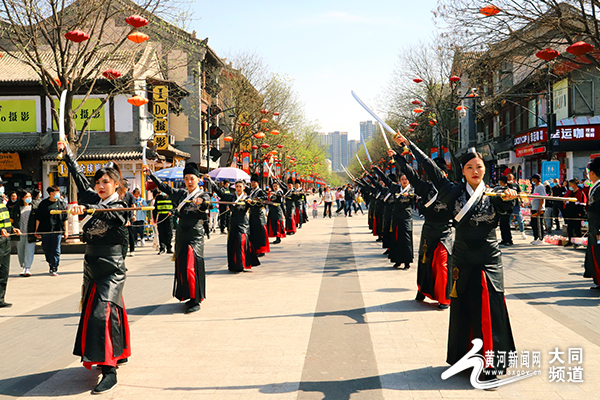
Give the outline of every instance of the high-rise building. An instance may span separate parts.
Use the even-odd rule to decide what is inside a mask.
[[[323,133],[319,133],[319,139],[322,146],[327,148],[328,159],[331,160],[332,170],[335,171],[342,171],[342,165],[346,167],[348,166],[351,157],[354,157],[356,150],[353,148],[358,146],[350,143],[355,141],[348,141],[348,133],[336,131],[327,134]]]
[[[359,148],[360,148],[360,141],[354,140],[349,140],[348,143],[348,162],[351,163],[355,157],[356,153],[357,153]]]
[[[340,135],[340,162],[344,167],[348,167],[348,133],[346,132],[341,132]]]
[[[360,124],[360,133],[363,138],[365,142],[370,141],[374,137],[376,129],[376,125],[375,121],[361,121]]]

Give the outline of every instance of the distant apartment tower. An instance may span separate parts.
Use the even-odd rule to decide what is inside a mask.
[[[376,129],[376,125],[374,121],[361,121],[360,124],[360,133],[365,142],[372,140],[375,134]]]
[[[328,159],[331,161],[332,171],[341,171],[343,166],[347,167],[350,160],[354,155],[349,147],[351,142],[356,142],[354,141],[348,141],[348,133],[336,131],[327,134],[323,133],[319,133],[319,137],[321,145],[327,148]]]
[[[319,132],[320,144],[324,147],[326,148],[327,154],[327,158],[331,160],[332,160],[332,139],[331,135],[323,132]]]
[[[349,140],[348,143],[348,162],[351,163],[355,157],[357,153],[360,146],[360,141],[356,140]]]
[[[341,132],[340,135],[340,162],[344,167],[348,167],[348,137],[348,133],[346,132]]]

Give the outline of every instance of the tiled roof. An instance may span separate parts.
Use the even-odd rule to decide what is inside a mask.
[[[175,156],[184,158],[189,159],[192,155],[188,153],[180,150],[170,145],[169,145],[167,149],[165,150],[158,150],[160,153],[171,156]]]
[[[7,134],[0,134],[0,152],[23,151],[41,151],[47,149],[52,143],[52,135],[49,133],[29,133]]]

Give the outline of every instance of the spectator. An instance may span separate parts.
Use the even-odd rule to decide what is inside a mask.
[[[313,200],[313,202],[311,206],[312,210],[312,216],[315,220],[318,216],[318,205],[317,200]]]
[[[552,210],[554,201],[550,200],[547,200],[545,206],[544,219],[545,227],[545,231],[548,235],[552,235]],[[547,196],[552,196],[552,189],[549,181],[545,181],[544,186],[545,192]]]
[[[14,192],[14,191],[10,193],[8,201],[6,204],[6,206],[9,211],[10,212],[15,205],[16,205],[18,200],[18,196],[16,192]]]
[[[355,194],[353,189],[351,185],[347,185],[344,195],[345,208],[344,211],[346,217],[352,217],[352,206],[355,201]]]
[[[58,276],[58,269],[60,260],[61,248],[61,237],[67,238],[67,213],[53,214],[49,212],[53,210],[66,210],[65,204],[60,200],[61,194],[58,186],[54,185],[47,188],[49,197],[41,201],[35,214],[36,224],[35,233],[40,232],[35,236],[42,239],[42,246],[46,260],[49,265],[49,272],[51,276]]]
[[[331,191],[330,187],[326,187],[323,195],[319,204],[320,204],[324,202],[325,203],[324,210],[323,218],[325,218],[328,214],[330,219],[331,218],[331,214],[332,204],[335,196]]]
[[[138,210],[133,213],[132,229],[133,231],[133,241],[137,244],[138,235],[140,238],[140,245],[145,247],[145,228],[147,215],[145,210]],[[135,188],[132,193],[134,198],[134,206],[139,208],[140,207],[146,207],[147,203],[141,196],[141,192],[139,188]]]
[[[521,201],[518,197],[513,208],[512,215],[514,215],[517,222],[518,228],[520,232],[522,239],[528,239],[524,232],[524,226],[522,213],[521,208]],[[516,183],[514,179],[514,175],[509,173],[507,176],[507,183],[510,188],[516,191],[520,194],[521,192],[521,187]]]
[[[501,239],[500,245],[509,246],[513,245],[512,235],[510,230],[510,226],[511,214],[500,214],[499,224],[501,233]],[[499,186],[505,190],[508,188],[508,178],[505,176],[500,176],[498,180],[499,182]],[[517,200],[512,200],[513,208]]]
[[[32,275],[30,269],[33,262],[35,250],[35,244],[36,240],[34,235],[26,235],[35,231],[35,212],[38,206],[32,204],[32,197],[31,193],[25,190],[20,193],[16,206],[13,207],[10,213],[13,226],[19,228],[24,236],[13,236],[13,240],[18,241],[17,245],[17,249],[19,264],[22,269],[21,276],[28,277]]]
[[[0,202],[3,202],[1,203],[6,204],[8,200],[5,194],[4,182],[5,183],[7,182],[0,179]]]
[[[31,191],[32,198],[32,202],[31,204],[37,208],[37,207],[40,203],[42,199],[41,198],[41,192],[39,189],[35,189]]]
[[[340,187],[342,188],[338,188],[338,190],[336,193],[336,199],[338,202],[338,208],[336,211],[336,215],[338,215],[343,211],[345,211],[345,187]]]
[[[561,229],[560,226],[559,218],[563,209],[564,202],[560,201],[552,201],[552,217],[556,225],[556,229],[559,230]],[[567,190],[564,186],[560,184],[558,179],[553,180],[555,184],[552,188],[552,196],[558,197],[562,197],[566,194]]]
[[[132,223],[133,219],[133,212],[129,210],[126,214],[126,218],[127,220],[125,225],[127,228],[128,233],[129,251],[129,256],[135,256],[135,241]],[[135,198],[129,190],[129,185],[127,180],[123,180],[124,187],[126,188],[127,192],[123,195],[122,200],[126,203],[128,208],[134,207],[135,202]]]
[[[576,237],[581,237],[581,224],[582,220],[585,215],[585,205],[587,201],[586,194],[578,187],[578,180],[575,178],[569,181],[570,190],[565,195],[565,197],[573,197],[577,198],[577,202],[565,202],[564,211],[567,227],[568,242],[565,245],[565,247],[572,246],[571,238]]]
[[[218,203],[219,199],[216,193],[216,192],[213,191],[211,198],[210,211],[210,228],[212,232],[215,232],[217,227],[219,212],[218,207]]]
[[[534,240],[530,243],[534,245],[543,243],[544,231],[542,225],[542,221],[545,208],[544,203],[545,199],[532,199],[531,204],[531,225],[532,225]],[[543,196],[546,195],[545,189],[541,182],[541,176],[538,174],[534,174],[531,178],[532,188],[532,194]]]

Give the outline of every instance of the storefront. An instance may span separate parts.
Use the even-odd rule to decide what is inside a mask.
[[[555,147],[552,155],[552,159],[560,162],[560,180],[576,178],[582,179],[591,155],[597,152],[600,145],[600,125],[573,125],[557,127],[557,131],[552,138]],[[515,136],[514,141],[514,149],[516,157],[521,161],[522,178],[527,179],[533,174],[542,172],[542,162],[548,160],[547,148],[548,144],[547,128],[543,127]]]

